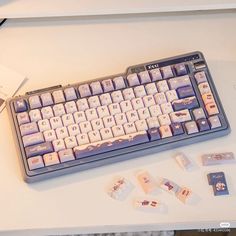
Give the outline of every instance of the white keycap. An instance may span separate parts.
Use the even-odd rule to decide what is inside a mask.
[[[66,102],[65,105],[66,113],[73,113],[77,111],[77,107],[75,102],[73,101],[69,101],[71,102]]]
[[[97,108],[97,111],[99,118],[102,118],[110,115],[109,111],[107,106],[101,106]]]
[[[86,116],[88,121],[95,119],[99,118],[98,117],[97,112],[95,108],[93,108],[86,110],[85,113]]]
[[[53,109],[55,116],[61,116],[65,114],[65,112],[64,105],[62,104],[56,104],[58,105],[54,105],[53,108]]]
[[[43,119],[49,119],[53,117],[54,116],[53,111],[51,107],[43,107],[41,110],[41,112]]]
[[[153,95],[146,95],[148,96],[144,96],[143,99],[143,100],[145,107],[149,107],[155,105],[156,103],[155,104],[155,100],[153,96]]]
[[[87,120],[85,115],[84,111],[78,111],[80,112],[76,112],[72,115],[74,116],[75,123],[77,123],[77,124]]]
[[[208,82],[202,82],[204,83],[200,83],[198,86],[199,90],[202,96],[203,95],[207,93],[211,93],[211,90],[209,85]]]
[[[184,109],[186,110],[183,110],[175,112],[170,113],[170,117],[172,122],[175,123],[190,121],[191,120],[191,116],[188,109]]]
[[[148,125],[149,129],[154,128],[158,128],[160,125],[157,117],[151,117],[146,120]]]
[[[118,126],[113,126],[112,129],[112,131],[114,135],[114,137],[116,137],[120,136],[125,135],[125,133],[122,125],[116,125]]]
[[[40,132],[47,131],[45,130],[50,130],[51,128],[50,123],[48,119],[46,119],[38,121],[38,124]]]
[[[29,101],[30,107],[31,109],[40,108],[42,106],[41,103],[40,99],[38,95],[34,95],[34,96],[29,97]]]
[[[157,82],[157,87],[159,92],[165,92],[169,90],[169,88],[166,80],[161,81]]]
[[[162,112],[163,114],[167,114],[173,112],[173,110],[172,106],[170,102],[166,103],[164,103],[160,105],[161,107]]]
[[[193,114],[196,121],[197,120],[202,118],[206,118],[206,116],[204,110],[202,108],[198,108],[193,110]]]
[[[112,138],[113,136],[111,128],[104,128],[100,130],[100,133],[103,140],[106,140]]]
[[[158,92],[156,87],[155,83],[150,83],[146,85],[145,88],[148,95],[153,95],[157,93]]]
[[[149,109],[150,113],[152,117],[157,117],[162,114],[162,113],[161,109],[159,105],[152,105],[154,106],[150,106]]]
[[[113,103],[119,103],[124,100],[123,96],[121,92],[122,91],[115,91],[111,93],[111,95]]]
[[[127,79],[129,86],[133,86],[138,85],[140,84],[139,79],[136,73],[132,73],[134,74],[129,74],[127,77]]]
[[[26,123],[30,123],[30,121],[29,116],[27,112],[22,112],[17,114],[17,118],[19,125],[26,124]]]
[[[115,126],[115,121],[113,116],[107,116],[103,118],[103,121],[105,128],[109,128],[110,127]]]
[[[101,94],[100,97],[101,105],[108,105],[112,103],[111,97],[109,93],[105,93],[107,94]]]
[[[160,125],[163,126],[172,124],[171,123],[171,122],[170,118],[168,114],[165,114],[161,115],[158,117]]]
[[[68,88],[67,87],[64,91],[66,100],[69,101],[77,99],[77,96],[74,88],[72,87]]]
[[[70,136],[72,137],[66,137],[64,140],[66,148],[68,149],[76,147],[78,145],[77,142],[76,137],[74,136]]]
[[[101,140],[100,132],[97,130],[93,131],[90,131],[88,134],[89,139],[91,143],[96,142]]]
[[[151,79],[149,74],[148,71],[143,71],[138,74],[140,79],[140,83],[143,84],[152,82],[151,81]]]
[[[92,82],[90,85],[92,92],[93,95],[95,95],[103,93],[103,90],[100,82],[98,81],[94,81],[96,82]]]
[[[91,131],[92,131],[92,127],[90,122],[88,121],[83,121],[85,122],[81,122],[79,125],[81,132],[82,133],[87,133]]]
[[[161,126],[159,129],[161,137],[161,138],[165,138],[173,136],[172,135],[172,133],[170,128],[169,125],[163,125],[165,126]]]
[[[141,97],[145,96],[146,94],[146,93],[145,89],[143,85],[141,85],[134,88],[134,90],[135,96],[140,98]]]
[[[62,128],[57,128],[56,130],[56,134],[58,139],[63,139],[69,136],[68,132],[66,127],[60,127]]]
[[[166,93],[166,97],[169,103],[170,102],[171,102],[178,99],[178,94],[177,96],[176,90],[168,90],[170,91],[166,91],[165,95]]]
[[[136,133],[135,132],[137,131],[134,123],[125,123],[123,126],[126,134]]]
[[[88,84],[82,84],[84,85],[80,85],[78,88],[78,92],[79,90],[80,95],[82,98],[86,97],[91,96],[91,93],[90,88]]]
[[[74,125],[70,125],[66,128],[68,128],[69,135],[71,136],[75,136],[79,134],[80,132],[78,124],[72,124]]]
[[[141,119],[143,120],[137,120],[135,123],[135,124],[137,131],[144,131],[148,129],[147,123],[145,119]]]
[[[162,78],[162,76],[159,68],[154,69],[150,70],[151,78],[152,76],[152,81],[155,81],[163,79]]]
[[[103,87],[103,89],[105,93],[108,92],[115,90],[114,89],[114,87],[111,79],[107,79],[105,80],[104,80],[101,82]],[[108,104],[104,104],[102,105],[106,105]]]
[[[46,142],[49,141],[50,142],[57,139],[56,134],[54,130],[48,130],[43,133],[44,135],[44,137]]]
[[[43,164],[42,156],[33,156],[35,157],[28,158],[27,162],[28,160],[29,169],[32,170],[37,169],[43,167],[44,167],[44,162]]]
[[[45,165],[45,166],[49,166],[57,164],[61,163],[60,162],[58,156],[59,155],[55,152],[51,153],[49,153],[44,155],[43,157]]]
[[[162,67],[161,69],[163,76],[164,80],[165,79],[172,77],[173,77],[173,73],[171,67],[172,66],[164,66],[166,67]]]
[[[147,108],[142,108],[138,110],[139,119],[142,120],[142,119],[146,119],[150,117],[150,113],[148,108],[146,107]]]
[[[133,109],[132,106],[131,102],[128,100],[126,101],[122,101],[120,104],[120,105],[122,112],[126,112],[132,110]]]
[[[86,109],[90,109],[89,108],[88,102],[86,98],[82,98],[84,99],[80,99],[76,102],[78,109],[78,111],[85,111]]]
[[[89,97],[88,100],[88,101],[90,108],[96,108],[101,105],[100,102],[99,97],[97,96],[91,96],[93,97]]]
[[[121,92],[123,92],[123,96],[125,100],[130,100],[134,98],[135,98],[135,97],[134,93],[133,88],[128,88],[126,89],[125,89]]]
[[[122,76],[120,76],[115,78],[114,77],[113,82],[116,90],[117,89],[122,89],[126,87],[124,80]]]
[[[50,117],[50,122],[52,129],[54,129],[59,128],[63,126],[62,121],[60,117],[52,117],[51,119]]]
[[[75,124],[74,119],[72,114],[66,114],[62,116],[62,119],[64,126],[68,126],[74,124],[74,122]]]
[[[101,118],[93,120],[92,119],[91,123],[93,130],[99,130],[103,128],[104,128],[104,126],[103,122]]]
[[[61,150],[65,149],[65,144],[63,139],[58,139],[56,140],[55,140],[52,142],[55,152],[57,152]]]
[[[42,105],[44,106],[48,106],[53,104],[53,101],[51,93],[43,93],[45,94],[41,94],[40,98],[41,96]]]
[[[75,157],[72,149],[64,149],[66,150],[62,150],[58,152],[59,158],[60,158],[60,162],[62,163],[70,161],[75,160]]]
[[[89,143],[89,139],[87,134],[85,133],[81,134],[78,134],[76,137],[78,145],[82,145],[87,144]]]
[[[135,98],[131,100],[132,105],[134,110],[137,110],[141,108],[144,108],[144,104],[142,98]]]
[[[41,114],[39,109],[33,109],[35,110],[31,110],[29,113],[30,118],[31,122],[36,122],[42,119]]]
[[[65,99],[64,94],[62,90],[56,90],[58,91],[53,91],[52,93],[54,101],[56,104],[59,103],[65,102]]]
[[[139,119],[137,111],[134,110],[126,112],[126,115],[128,122],[134,122],[138,120]]]
[[[125,113],[119,113],[121,114],[116,114],[115,116],[115,120],[117,125],[122,125],[126,123],[127,123],[127,119]]]
[[[113,115],[121,113],[121,109],[119,103],[113,103],[108,106],[109,108],[110,114]]]
[[[166,97],[164,92],[160,93],[158,93],[154,95],[155,100],[157,104],[158,104],[166,103],[167,102]]]

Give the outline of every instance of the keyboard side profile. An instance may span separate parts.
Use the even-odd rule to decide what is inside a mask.
[[[104,165],[166,150],[226,135],[230,132],[230,126],[221,103],[203,54],[199,52],[193,52],[184,55],[163,59],[129,67],[125,73],[66,86],[57,86],[27,93],[26,95],[13,98],[7,101],[7,106],[22,169],[24,180],[29,183]]]

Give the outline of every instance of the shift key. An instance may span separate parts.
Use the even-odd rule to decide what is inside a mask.
[[[54,150],[51,142],[45,142],[43,143],[31,146],[25,148],[26,155],[28,158],[31,157],[40,155],[41,156],[48,153],[53,152],[54,152]]]

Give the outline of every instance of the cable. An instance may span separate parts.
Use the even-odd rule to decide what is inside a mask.
[[[0,23],[0,27],[6,22],[7,18],[3,19]]]

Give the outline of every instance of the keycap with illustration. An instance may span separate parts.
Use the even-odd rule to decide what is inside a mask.
[[[229,125],[207,65],[202,53],[198,52],[191,53],[129,67],[126,73],[110,76],[82,83],[65,86],[57,86],[30,92],[23,96],[13,98],[7,102],[8,109],[24,175],[24,179],[28,182],[33,182],[51,177],[82,170],[153,153],[222,136],[228,134],[230,130]]]

